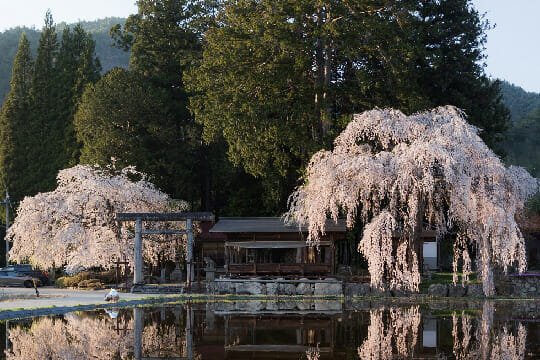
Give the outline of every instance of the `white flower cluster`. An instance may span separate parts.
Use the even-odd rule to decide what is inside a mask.
[[[13,246],[10,252],[10,259],[17,262],[28,261],[44,268],[65,265],[67,271],[96,266],[111,266],[115,257],[133,262],[133,229],[128,226],[120,227],[115,220],[116,213],[127,212],[162,212],[167,210],[170,203],[170,197],[147,181],[145,175],[136,171],[132,166],[119,171],[103,170],[91,166],[78,165],[60,171],[57,177],[59,186],[53,191],[26,198],[20,203],[15,221],[9,230],[8,235],[13,241]],[[166,245],[153,241],[144,241],[144,255],[149,260],[154,260],[159,252],[174,256],[171,244]],[[187,204],[183,202],[176,207],[186,208]]]
[[[538,181],[521,168],[511,166],[507,168],[495,154],[485,145],[478,135],[479,130],[466,122],[464,113],[454,107],[448,106],[409,116],[395,110],[373,110],[358,115],[336,139],[333,151],[321,150],[313,156],[307,168],[305,183],[290,196],[290,207],[286,216],[309,229],[308,242],[315,245],[323,232],[328,213],[335,221],[342,212],[346,213],[348,226],[354,225],[358,216],[365,226],[359,249],[368,261],[372,287],[382,287],[384,279],[390,279],[390,286],[417,291],[420,280],[417,255],[414,250],[418,245],[420,234],[426,226],[437,231],[440,238],[449,230],[457,228],[464,241],[455,254],[464,256],[465,272],[470,272],[470,261],[467,245],[475,246],[477,266],[483,281],[484,293],[492,296],[494,292],[492,265],[498,265],[505,269],[514,264],[522,272],[526,267],[524,241],[515,219],[527,199],[538,190]],[[392,243],[396,237],[399,245]]]

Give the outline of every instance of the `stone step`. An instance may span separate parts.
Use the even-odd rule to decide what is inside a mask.
[[[138,293],[161,294],[182,294],[186,292],[185,286],[172,286],[166,285],[168,286],[158,285],[134,285],[131,290],[132,293]]]

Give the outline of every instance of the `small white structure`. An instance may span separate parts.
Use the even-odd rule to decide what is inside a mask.
[[[430,270],[433,270],[438,268],[438,261],[437,246],[437,242],[433,241],[428,242],[427,241],[423,242],[423,257],[424,267]]]
[[[111,301],[117,303],[119,300],[119,294],[115,289],[111,289],[107,295],[105,296],[104,300],[108,302]]]

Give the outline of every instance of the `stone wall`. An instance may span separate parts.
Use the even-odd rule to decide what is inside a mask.
[[[249,279],[242,280],[230,279],[217,279],[213,282],[208,282],[208,292],[212,294],[221,295],[229,294],[234,295],[266,295],[270,296],[289,295],[318,296],[343,296],[343,287],[342,282],[335,279],[315,280],[302,279],[298,280],[289,280],[279,279],[271,280]]]
[[[540,297],[540,274],[510,274],[512,275],[498,276],[495,281],[496,294],[500,296],[527,297]]]
[[[460,284],[455,285],[435,284],[431,284],[428,289],[428,295],[434,297],[484,297],[482,286],[482,284],[471,284],[464,286]]]
[[[337,279],[314,280],[303,279],[297,280],[274,279],[270,280],[254,279],[218,279],[206,283],[206,290],[203,282],[203,291],[199,291],[197,284],[192,288],[192,293],[203,293],[219,295],[232,295],[305,296],[342,296],[351,297],[356,296],[367,297],[390,296],[408,296],[409,294],[370,289],[370,283],[343,283]],[[540,297],[540,274],[498,276],[495,282],[497,296],[528,297]],[[428,290],[428,296],[437,297],[483,297],[482,284],[456,285],[432,284]],[[179,294],[187,292],[184,286],[140,285],[133,287],[132,292],[145,293],[174,293]]]

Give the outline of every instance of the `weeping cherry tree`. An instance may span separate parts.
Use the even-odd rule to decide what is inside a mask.
[[[363,236],[357,249],[367,258],[372,287],[382,288],[386,280],[390,289],[417,291],[420,282],[419,255],[421,233],[426,227],[436,230],[439,239],[451,230],[458,233],[454,248],[454,282],[459,258],[463,259],[464,282],[471,270],[470,247],[475,249],[478,270],[483,282],[483,290],[486,295],[494,294],[493,266],[501,266],[506,273],[509,266],[516,266],[521,273],[526,267],[524,240],[515,219],[523,208],[525,201],[538,190],[538,181],[521,168],[512,166],[507,168],[501,161],[478,137],[479,129],[467,123],[464,113],[454,107],[448,106],[409,116],[395,110],[374,110],[359,114],[335,140],[333,151],[321,150],[313,156],[306,170],[305,183],[290,196],[290,206],[286,217],[307,226],[309,231],[308,242],[316,245],[324,230],[325,220],[329,214],[335,221],[341,213],[346,213],[348,227],[353,226],[358,218],[364,225]]]
[[[111,267],[115,258],[126,258],[133,265],[133,227],[127,226],[119,227],[115,219],[116,212],[162,212],[170,210],[180,211],[187,209],[187,202],[176,202],[171,209],[171,199],[146,179],[146,175],[137,171],[132,167],[127,167],[119,171],[112,169],[101,169],[86,165],[78,165],[60,171],[57,177],[58,187],[53,191],[26,198],[20,203],[15,221],[9,230],[8,235],[14,243],[10,253],[10,260],[17,262],[29,261],[44,268],[49,268],[55,265],[66,265],[67,272],[72,272],[78,269],[98,266]],[[176,246],[183,246],[184,240],[177,236],[166,242],[152,241],[144,241],[143,255],[149,261],[156,262],[159,254],[173,260],[176,253]],[[167,235],[153,235],[163,237]]]

